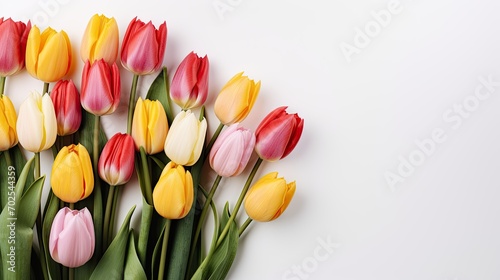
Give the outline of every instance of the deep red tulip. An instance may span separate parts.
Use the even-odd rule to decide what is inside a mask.
[[[75,133],[80,127],[82,117],[81,106],[79,100],[79,94],[75,85],[71,80],[60,80],[55,85],[50,95],[54,106],[57,122],[57,134],[61,136],[69,135]]]
[[[14,22],[10,17],[5,21],[2,16],[0,19],[0,75],[5,77],[16,73],[25,67],[25,62],[26,44],[31,25],[30,21],[26,24],[22,22]]]
[[[109,184],[113,186],[121,185],[127,183],[130,179],[134,170],[134,159],[135,147],[133,138],[129,134],[117,133],[105,145],[101,153],[98,164],[98,169],[100,177]]]

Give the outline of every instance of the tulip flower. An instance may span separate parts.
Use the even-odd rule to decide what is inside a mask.
[[[24,68],[25,62],[25,57],[27,38],[31,28],[31,24],[29,20],[27,24],[20,22],[14,22],[10,17],[5,21],[2,16],[0,19],[0,76],[6,77],[14,74]]]
[[[101,153],[98,164],[98,169],[100,177],[111,186],[121,185],[127,183],[130,179],[134,170],[134,139],[128,134],[116,133],[105,145]]]
[[[255,102],[259,92],[261,83],[260,81],[256,83],[248,78],[247,76],[243,76],[243,72],[237,74],[227,82],[220,92],[214,104],[214,112],[222,124],[229,125],[234,123],[243,121],[247,117]]]
[[[110,64],[115,62],[118,54],[119,42],[119,33],[117,23],[114,18],[108,18],[103,15],[99,15],[95,14],[90,20],[86,28],[81,44],[80,54],[81,58],[84,62],[89,61],[93,63],[98,60],[103,59]]]
[[[288,114],[286,111],[287,107],[283,106],[275,109],[266,116],[261,122],[256,130],[256,142],[255,149],[260,158],[269,161],[276,161],[285,157],[295,148],[301,136],[303,129],[304,120],[299,117],[298,114]]]
[[[160,152],[163,148],[169,129],[166,114],[161,104],[158,100],[151,100],[139,98],[136,104],[133,117],[132,128],[131,134],[134,140],[137,151],[142,146],[147,154],[154,154]]]
[[[18,142],[16,132],[16,126],[17,118],[15,109],[13,104],[9,98],[5,95],[1,95],[0,98],[0,151],[5,151],[16,145]]]
[[[146,24],[135,17],[129,24],[123,39],[121,54],[121,62],[124,67],[136,75],[144,75],[152,73],[158,70],[162,66],[166,45],[166,41],[167,33],[166,22],[160,25],[158,29],[155,28],[151,21]]]
[[[58,211],[53,221],[51,228],[49,240],[49,251],[53,260],[67,267],[73,268],[81,266],[91,259],[93,255],[95,247],[95,237],[93,220],[91,215],[87,208],[80,210],[72,210],[68,207],[64,207]]]
[[[87,197],[92,193],[94,186],[94,178],[91,160],[88,152],[84,146],[80,144],[76,145],[71,143],[71,145],[63,147],[59,152],[54,160],[51,175],[51,184],[53,193],[61,200],[68,203],[75,203]]]
[[[169,133],[167,135],[164,147],[164,150],[167,156],[173,161],[178,164],[186,166],[190,166],[196,163],[200,156],[204,144],[207,127],[206,119],[199,121],[195,114],[188,110],[186,111],[181,111],[175,118],[171,125]]]
[[[82,116],[78,90],[72,80],[59,80],[55,85],[50,96],[54,105],[57,122],[57,134],[61,136],[69,135],[75,133],[80,127]]]
[[[194,198],[193,180],[190,172],[185,170],[183,166],[175,163],[171,161],[165,166],[155,187],[153,193],[153,203],[156,210],[162,217],[170,219],[180,219],[186,216],[190,211]]]
[[[202,106],[206,100],[208,95],[209,67],[209,61],[206,55],[202,58],[196,55],[193,51],[186,56],[177,69],[173,77],[170,92],[171,99],[184,110],[196,108]]]
[[[209,163],[213,170],[219,175],[225,177],[237,176],[243,171],[247,164],[253,151],[255,143],[255,135],[247,129],[240,126],[238,122],[229,127],[220,134],[212,147],[209,157]]]
[[[54,82],[63,78],[70,70],[72,58],[72,52],[69,38],[65,31],[56,32],[55,30],[49,27],[41,33],[37,26],[33,26],[30,31],[28,36],[26,50],[26,69],[32,76],[46,83]]]
[[[97,116],[112,114],[118,106],[120,99],[121,91],[119,70],[115,62],[111,66],[102,59],[100,59],[91,64],[88,60],[85,64],[82,73],[82,84],[80,100],[83,108],[87,111]]]
[[[280,216],[285,211],[293,197],[296,187],[296,182],[287,183],[284,178],[277,178],[278,172],[271,172],[258,180],[250,189],[247,193],[244,206],[248,216],[254,220],[262,222],[272,221]]]
[[[57,122],[54,107],[50,96],[47,94],[42,95],[38,93],[33,93],[20,105],[16,127],[19,142],[25,150],[35,153],[49,149],[55,142],[57,135]]]

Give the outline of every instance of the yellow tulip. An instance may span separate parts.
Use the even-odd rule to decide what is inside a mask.
[[[145,150],[147,154],[154,154],[163,150],[164,145],[168,130],[169,130],[166,114],[162,105],[158,100],[151,100],[139,98],[136,104],[133,117],[132,128],[131,134],[134,140],[137,151],[142,146]]]
[[[15,109],[10,99],[5,95],[1,95],[0,98],[0,151],[4,151],[9,149],[18,143],[16,132],[16,126],[17,118]]]
[[[111,64],[116,61],[119,45],[119,35],[117,23],[114,18],[108,18],[103,15],[99,15],[95,14],[89,22],[84,33],[81,45],[80,54],[81,57],[84,62],[89,61],[92,63],[97,60],[104,59],[106,62]]]
[[[28,36],[26,51],[26,58],[25,62],[27,71],[34,77],[46,83],[58,81],[64,77],[69,71],[71,66],[72,56],[71,46],[69,38],[65,31],[57,32],[50,27],[45,29],[42,34],[37,26],[33,26]]]
[[[194,198],[193,180],[190,172],[185,170],[183,166],[170,161],[166,166],[162,172],[153,192],[153,203],[156,210],[162,217],[170,219],[180,219],[186,216],[190,211]]]
[[[78,145],[73,144],[62,148],[57,155],[52,166],[51,179],[52,190],[55,195],[63,201],[69,203],[75,203],[87,197],[92,193],[94,186],[94,179],[92,165],[88,151],[83,145],[79,144]]]
[[[16,128],[19,142],[24,149],[34,153],[40,152],[51,148],[55,142],[57,135],[57,121],[54,107],[51,99],[48,94],[41,95],[38,93],[32,93],[20,106]]]
[[[243,76],[243,72],[237,74],[230,80],[226,84],[222,89],[216,99],[214,106],[214,111],[220,122],[226,125],[230,125],[234,123],[243,121],[247,117],[253,106],[259,93],[261,83],[250,80],[247,76]]]
[[[255,183],[247,193],[244,206],[248,216],[254,220],[262,222],[272,221],[280,216],[285,211],[294,195],[296,187],[296,182],[287,183],[284,178],[277,178],[278,172],[271,172],[260,179]]]

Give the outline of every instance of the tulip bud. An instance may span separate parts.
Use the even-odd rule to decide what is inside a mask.
[[[17,118],[15,109],[13,104],[9,98],[5,95],[1,95],[0,98],[0,151],[5,151],[16,145],[18,141],[16,133],[16,126]]]
[[[91,215],[87,208],[80,210],[72,210],[67,207],[60,209],[54,218],[51,228],[49,240],[49,251],[53,260],[67,267],[73,268],[81,266],[91,259],[95,248],[95,237],[93,220]]]
[[[27,24],[21,22],[14,22],[10,17],[5,21],[2,16],[0,19],[0,76],[6,77],[14,74],[24,68],[25,62],[26,45],[28,34],[30,32],[31,24],[29,20]]]
[[[169,130],[166,114],[162,105],[158,100],[151,100],[139,98],[136,103],[133,117],[131,134],[134,140],[137,151],[142,146],[147,154],[156,154],[162,150]]]
[[[238,122],[242,122],[247,117],[255,102],[259,92],[261,83],[260,81],[256,83],[248,78],[247,76],[243,76],[243,72],[237,74],[227,82],[220,92],[214,104],[214,112],[222,124],[229,125]]]
[[[195,114],[189,110],[187,111],[181,111],[175,118],[171,125],[169,133],[167,135],[164,147],[164,150],[167,156],[173,161],[178,164],[186,166],[190,166],[196,163],[200,156],[204,144],[207,127],[206,119],[199,121]]]
[[[85,64],[82,73],[82,84],[80,100],[83,108],[87,111],[97,116],[112,114],[118,106],[120,100],[121,90],[119,70],[115,62],[111,66],[102,59],[101,59],[91,64],[88,60]]]
[[[40,31],[37,26],[33,26],[30,31],[28,36],[26,50],[26,69],[32,76],[46,83],[58,81],[64,77],[70,70],[72,59],[72,52],[69,38],[65,31],[57,32],[50,27],[46,29],[40,35]]]
[[[278,172],[273,172],[264,176],[253,185],[247,193],[244,205],[248,216],[254,220],[262,222],[272,221],[280,216],[285,211],[293,197],[296,187],[296,182],[287,183],[284,178],[277,178]]]
[[[151,21],[146,24],[135,17],[129,24],[123,39],[121,54],[121,60],[123,67],[137,75],[144,75],[152,73],[158,70],[162,66],[166,46],[167,30],[165,21],[156,29]]]
[[[283,106],[275,109],[263,119],[256,130],[256,142],[255,149],[260,158],[269,161],[276,161],[285,157],[295,148],[301,136],[303,129],[304,120],[299,117],[298,114],[288,114],[286,111],[287,107]]]
[[[81,45],[80,54],[81,58],[84,62],[89,61],[93,63],[98,60],[103,59],[110,64],[115,62],[118,54],[119,42],[119,33],[117,23],[114,18],[108,18],[103,15],[99,15],[95,14],[90,20],[85,30]]]
[[[111,186],[123,185],[129,181],[134,171],[134,139],[128,134],[117,133],[107,142],[103,149],[99,158],[98,169],[100,177]]]
[[[79,100],[79,93],[74,83],[70,80],[59,80],[54,86],[50,96],[54,105],[57,122],[57,134],[61,136],[69,135],[75,133],[80,127],[82,115],[81,110],[81,106]]]
[[[55,142],[57,135],[57,122],[54,107],[51,99],[48,94],[41,95],[38,93],[32,93],[21,105],[19,111],[16,126],[19,141],[23,148],[31,152],[36,153],[51,148]]]
[[[207,55],[202,58],[192,52],[186,56],[177,69],[173,77],[170,92],[171,99],[184,110],[196,108],[202,106],[206,100],[208,95],[209,67],[209,61]]]
[[[61,200],[68,203],[75,203],[86,198],[92,193],[94,186],[94,179],[91,160],[87,150],[83,145],[79,144],[77,145],[71,144],[71,145],[63,147],[59,152],[54,160],[51,175],[51,184],[53,193]]]
[[[237,176],[243,171],[247,164],[253,151],[255,143],[255,135],[247,129],[239,126],[239,122],[229,126],[229,127],[220,134],[212,147],[209,157],[209,163],[213,170],[219,175],[225,177]]]
[[[185,171],[184,167],[171,161],[165,166],[155,187],[153,193],[153,203],[156,210],[162,217],[170,219],[180,219],[186,216],[190,211],[194,198],[194,189],[192,177],[190,171]]]

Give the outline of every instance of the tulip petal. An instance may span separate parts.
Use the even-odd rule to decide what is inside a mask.
[[[61,264],[71,268],[78,267],[86,263],[93,255],[93,246],[89,246],[92,244],[94,232],[89,230],[83,219],[74,217],[65,225],[65,229],[59,234],[57,245],[57,255]]]
[[[42,104],[43,123],[44,133],[43,138],[42,145],[41,149],[44,150],[49,149],[54,144],[57,137],[57,121],[53,104],[51,99],[48,94],[44,94],[42,98]]]
[[[40,152],[41,150],[44,131],[43,128],[43,115],[38,105],[38,101],[42,97],[36,93],[32,93],[21,105],[19,111],[18,118],[16,126],[19,141],[23,147],[27,150],[31,152]]]
[[[26,58],[25,56],[26,69],[33,77],[37,77],[37,72],[38,56],[40,50],[41,40],[41,36],[39,28],[37,26],[33,26],[30,31],[28,35],[27,43],[26,48]]]

